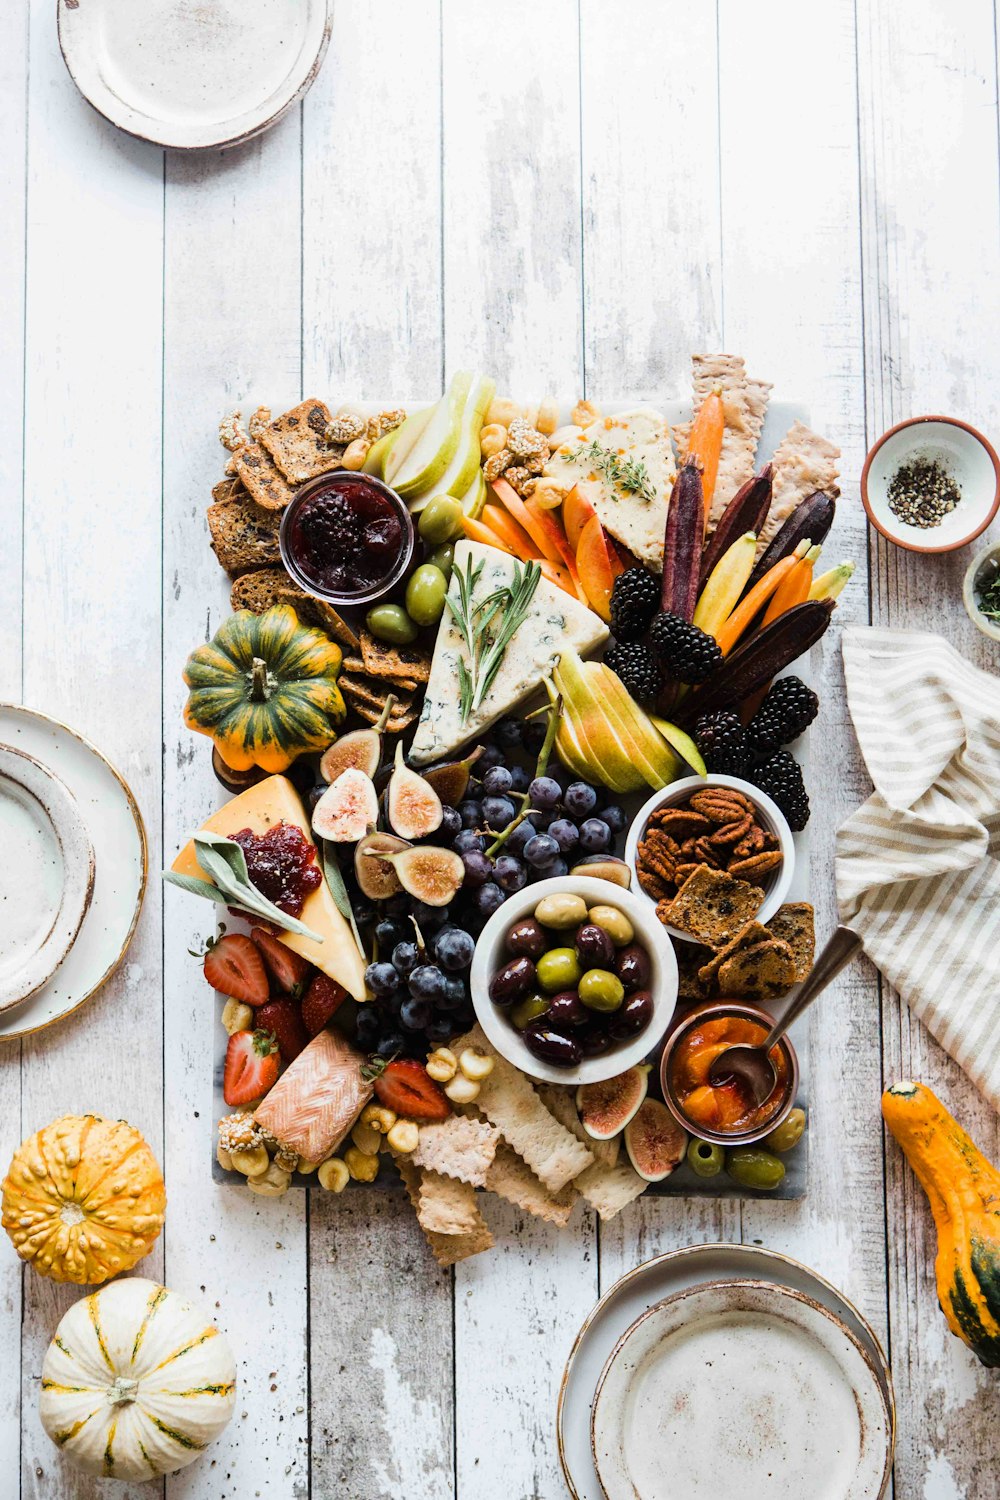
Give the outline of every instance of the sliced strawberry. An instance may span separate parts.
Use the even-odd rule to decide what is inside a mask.
[[[211,986],[224,994],[255,1007],[264,1004],[269,997],[270,990],[267,973],[259,950],[248,936],[231,934],[222,937],[211,946],[204,959],[204,976]]]
[[[228,1043],[224,1071],[224,1100],[230,1106],[246,1105],[266,1093],[278,1078],[279,1060],[276,1040],[270,1033],[260,1030],[233,1033]]]
[[[250,938],[260,951],[267,969],[278,987],[286,994],[302,994],[312,970],[311,964],[262,927],[253,927]]]
[[[289,998],[270,1000],[256,1012],[255,1021],[259,1028],[273,1033],[277,1040],[282,1062],[288,1064],[304,1050],[310,1039],[303,1024],[299,1003]]]
[[[429,1075],[423,1065],[415,1059],[397,1059],[390,1062],[374,1082],[374,1090],[380,1102],[400,1115],[416,1121],[442,1121],[451,1115],[451,1106],[443,1091]]]
[[[302,1002],[301,1013],[303,1023],[310,1037],[316,1036],[324,1028],[347,997],[347,991],[335,981],[322,973],[317,973],[312,980]]]

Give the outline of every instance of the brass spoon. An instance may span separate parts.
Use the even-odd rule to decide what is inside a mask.
[[[756,1106],[763,1104],[773,1091],[777,1082],[777,1074],[769,1055],[771,1049],[784,1035],[787,1030],[856,954],[861,945],[858,936],[846,927],[838,926],[818,956],[808,977],[804,980],[782,1019],[775,1024],[763,1042],[759,1045],[735,1044],[718,1055],[711,1064],[708,1078],[711,1084],[717,1086],[735,1079],[745,1085]]]

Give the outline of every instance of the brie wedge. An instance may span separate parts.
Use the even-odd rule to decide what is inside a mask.
[[[608,630],[596,614],[543,577],[538,582],[525,619],[511,638],[498,670],[481,703],[463,721],[460,700],[459,660],[470,666],[466,644],[448,608],[440,624],[422,711],[408,758],[417,765],[446,757],[529,697],[555,665],[566,645],[573,645],[581,655],[596,649],[607,638]],[[476,542],[463,540],[456,543],[449,597],[459,603],[458,576],[471,559],[473,569],[483,564],[473,595],[473,604],[485,600],[492,592],[513,582],[518,561],[504,551]]]

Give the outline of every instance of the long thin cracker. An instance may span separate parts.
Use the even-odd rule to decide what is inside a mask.
[[[499,1131],[487,1122],[453,1115],[443,1122],[420,1126],[418,1145],[412,1156],[414,1164],[474,1186],[484,1186],[499,1142]]]
[[[488,1190],[524,1211],[560,1227],[565,1227],[570,1217],[577,1194],[573,1184],[569,1184],[556,1193],[551,1193],[510,1146],[501,1143],[487,1172],[485,1185]]]
[[[758,538],[756,557],[761,556],[785,521],[810,494],[821,491],[835,498],[839,495],[837,462],[840,456],[839,448],[807,427],[803,422],[795,421],[773,455],[774,472],[771,504]]]
[[[422,1168],[419,1198],[418,1218],[422,1228],[447,1235],[472,1233],[483,1222],[476,1204],[474,1188],[469,1184],[429,1169]]]
[[[499,1055],[490,1045],[478,1025],[464,1038],[452,1044],[452,1048],[459,1051],[466,1047],[478,1047],[494,1058],[494,1069],[482,1083],[477,1102],[480,1110],[501,1132],[504,1137],[550,1191],[556,1193],[594,1162],[594,1155],[556,1121],[542,1103],[525,1075]]]
[[[443,1267],[451,1266],[462,1260],[491,1248],[494,1243],[493,1235],[484,1221],[480,1218],[479,1226],[465,1234],[445,1234],[424,1229],[424,1234],[435,1260]],[[414,1211],[419,1211],[422,1172],[407,1156],[396,1157],[396,1163]]]
[[[563,1085],[539,1085],[536,1092],[545,1106],[557,1121],[572,1133],[594,1156],[596,1161],[612,1167],[617,1163],[620,1152],[620,1135],[608,1140],[597,1140],[590,1136],[581,1121],[572,1092]]]

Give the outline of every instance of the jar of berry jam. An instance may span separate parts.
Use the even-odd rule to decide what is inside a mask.
[[[400,579],[409,567],[414,547],[414,525],[405,504],[388,486],[369,474],[343,470],[323,474],[303,485],[284,512],[278,540],[283,564],[296,582],[308,593],[335,604],[365,605],[387,593]]]

